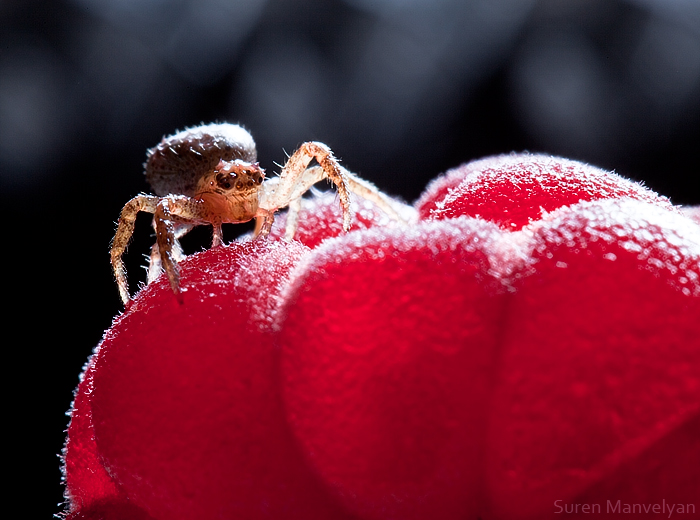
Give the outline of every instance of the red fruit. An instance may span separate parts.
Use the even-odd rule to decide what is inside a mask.
[[[688,489],[699,487],[700,439],[692,436],[700,405],[700,232],[686,218],[652,205],[628,200],[585,203],[562,209],[524,232],[500,233],[478,219],[425,224],[411,230],[372,230],[329,241],[313,253],[287,296],[281,331],[283,384],[290,421],[309,460],[341,500],[363,518],[528,518],[551,514],[555,500],[571,501],[585,494],[602,500],[600,489],[614,488],[623,497],[641,497],[634,489],[652,489],[663,475],[667,496],[689,501]],[[682,451],[667,451],[668,460],[648,455],[674,435],[682,442]],[[641,471],[620,485],[618,479],[632,468]]]
[[[93,388],[94,365],[99,353],[99,348],[87,365],[77,389],[71,411],[71,420],[68,428],[66,444],[63,454],[63,471],[66,488],[65,493],[69,508],[66,520],[153,520],[144,511],[131,504],[124,492],[106,472],[96,446],[90,401]]]
[[[431,183],[415,205],[421,218],[431,220],[441,220],[463,216],[473,216],[497,223],[501,229],[515,231],[561,207],[584,201],[627,197],[671,208],[667,199],[637,184],[612,173],[575,161],[543,155],[511,154],[490,157],[465,164],[448,172]]]
[[[342,223],[342,212],[335,192],[323,192],[314,197],[302,199],[302,208],[299,214],[297,231],[294,238],[309,247],[314,248],[326,239],[344,234]],[[367,229],[374,227],[385,227],[395,225],[394,221],[376,205],[371,201],[352,195],[352,203],[353,218],[351,231]],[[277,215],[270,233],[270,238],[279,239],[284,238],[287,212],[283,212]],[[413,218],[415,213],[412,208],[396,200],[392,200],[394,208],[398,211],[407,219]]]
[[[139,508],[121,498],[95,502],[86,507],[81,508],[70,513],[65,518],[65,520],[154,520],[140,508]]]
[[[411,230],[372,230],[332,240],[318,248],[286,300],[286,317],[281,332],[283,384],[289,419],[308,457],[340,499],[363,518],[474,518],[478,515],[483,476],[481,456],[489,390],[504,288],[492,269],[504,259],[497,257],[500,233],[494,224],[474,220],[449,223],[424,223]]]
[[[572,501],[585,492],[604,502],[605,497],[589,490],[614,479],[614,474],[635,466],[638,471],[612,498],[645,497],[633,489],[652,489],[659,485],[658,472],[666,473],[662,489],[666,500],[689,501],[688,482],[699,490],[700,436],[679,453],[667,452],[665,461],[656,468],[640,460],[700,413],[700,231],[678,214],[635,201],[598,201],[565,208],[533,226],[529,264],[514,274],[514,291],[509,295],[508,309],[501,324],[504,333],[499,344],[499,367],[490,406],[485,462],[492,507],[499,517],[516,519],[551,511],[554,500]],[[689,459],[691,465],[679,470],[677,456]]]
[[[184,305],[178,304],[164,278],[148,286],[108,332],[77,393],[65,456],[69,519],[148,520],[267,518],[341,519],[352,513],[363,519],[545,518],[555,512],[555,503],[658,502],[694,502],[700,479],[700,228],[656,195],[614,175],[570,161],[539,156],[510,156],[485,159],[457,169],[436,181],[418,203],[424,223],[389,229],[381,212],[359,213],[357,231],[320,242],[339,233],[340,212],[333,194],[317,200],[300,220],[300,240],[313,247],[273,240],[239,243],[195,255],[181,264]],[[279,239],[283,221],[277,223],[272,236]]]
[[[273,315],[279,286],[285,281],[290,269],[309,250],[298,243],[256,241],[212,249],[189,258],[181,266],[184,305],[179,305],[163,278],[148,286],[106,334],[95,368],[93,393],[91,398],[97,445],[109,473],[122,487],[131,501],[159,520],[206,518],[342,518],[304,464],[285,423],[277,383],[274,345],[269,327]]]
[[[123,497],[124,495],[104,469],[97,451],[92,422],[92,416],[89,399],[93,388],[94,356],[87,366],[77,389],[71,411],[71,420],[68,428],[66,444],[63,455],[64,464],[63,469],[66,490],[65,494],[72,512],[86,509],[98,502]]]
[[[613,470],[602,479],[589,487],[586,491],[576,497],[576,503],[603,504],[602,512],[607,510],[607,501],[611,500],[611,508],[616,508],[618,500],[621,504],[666,504],[674,510],[673,516],[680,516],[674,504],[694,505],[696,514],[689,514],[692,510],[686,511],[682,518],[700,518],[697,498],[700,487],[700,413],[695,413],[686,421],[680,424],[672,431],[641,451],[635,458],[631,458]],[[641,518],[659,518],[658,514],[645,515],[634,514]],[[619,513],[615,512],[607,517],[619,518]],[[666,508],[665,517],[669,516]]]

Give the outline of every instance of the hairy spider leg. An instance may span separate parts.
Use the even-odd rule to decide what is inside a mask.
[[[128,201],[122,210],[110,253],[111,261],[121,298],[126,307],[130,300],[127,277],[122,258],[133,233],[137,214],[142,211],[154,214],[154,219],[160,260],[175,294],[179,296],[179,273],[177,267],[174,250],[176,242],[175,228],[176,224],[188,224],[207,223],[212,224],[216,227],[217,221],[213,222],[201,201],[185,196],[171,195],[162,198],[141,194]],[[219,231],[221,225],[218,221]]]
[[[377,189],[374,185],[339,165],[338,166],[349,191],[375,204],[394,221],[401,223],[406,223],[405,219],[394,209],[389,198]],[[314,166],[305,170],[290,196],[289,209],[287,215],[285,231],[285,239],[290,241],[294,238],[298,224],[298,213],[301,208],[301,198],[315,183],[327,178],[324,169],[319,166]],[[267,183],[273,183],[279,179],[272,179]]]
[[[289,205],[285,228],[285,240],[292,241],[296,233],[298,227],[299,215],[302,204],[302,199],[301,196],[292,200]]]
[[[349,192],[343,172],[337,160],[327,146],[318,142],[305,142],[292,155],[285,164],[278,179],[267,180],[268,185],[262,195],[259,207],[259,213],[256,217],[256,236],[260,235],[264,237],[269,234],[274,218],[274,212],[283,207],[287,206],[296,198],[297,188],[304,178],[307,171],[314,172],[314,169],[307,170],[310,162],[315,159],[323,173],[322,177],[308,185],[309,187],[323,178],[327,178],[336,185],[343,213],[343,227],[345,231],[349,230],[351,223]],[[315,178],[319,176],[317,172],[310,174]]]
[[[185,256],[180,245],[179,240],[181,238],[194,228],[196,224],[183,222],[175,222],[175,239],[173,249],[173,256],[177,262],[183,260]],[[157,242],[156,241],[151,248],[147,279],[147,283],[150,283],[156,279],[163,271],[160,253]],[[156,224],[155,219],[152,223],[155,231]]]
[[[359,177],[341,166],[341,170],[345,177],[349,190],[355,194],[375,204],[388,216],[393,220],[397,222],[407,224],[407,220],[399,214],[393,206],[389,197],[384,194],[371,183]]]
[[[158,202],[158,197],[148,195],[140,194],[128,201],[124,206],[121,212],[116,233],[113,239],[110,251],[110,256],[111,262],[121,298],[125,305],[129,302],[130,297],[128,287],[128,282],[125,268],[122,259],[123,254],[126,250],[133,233],[137,214],[142,211],[150,213],[154,213]]]
[[[176,262],[174,258],[173,249],[175,242],[174,226],[170,210],[170,200],[166,197],[159,200],[154,214],[154,218],[156,230],[156,241],[160,254],[162,265],[165,271],[172,289],[181,304],[182,300],[179,288],[179,272]]]

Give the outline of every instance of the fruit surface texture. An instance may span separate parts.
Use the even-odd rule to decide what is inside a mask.
[[[700,514],[700,228],[693,214],[642,186],[589,165],[551,156],[511,154],[474,161],[439,176],[405,214],[414,220],[410,225],[390,225],[376,208],[359,206],[355,227],[345,234],[337,223],[337,201],[329,195],[305,202],[298,225],[301,241],[285,242],[278,223],[268,239],[241,241],[192,255],[181,263],[182,303],[175,299],[164,276],[145,287],[109,329],[87,365],[75,397],[64,456],[68,518],[169,520],[200,519],[551,519],[567,504],[602,504],[599,517],[617,518],[606,503],[693,505]],[[652,511],[634,518],[657,518]]]

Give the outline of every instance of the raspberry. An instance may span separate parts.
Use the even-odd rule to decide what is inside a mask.
[[[448,172],[432,182],[415,205],[421,218],[442,220],[462,216],[472,216],[495,222],[504,230],[515,231],[543,217],[546,213],[562,207],[584,201],[627,197],[671,208],[669,201],[638,184],[611,173],[580,162],[545,155],[512,154],[490,157],[465,164]]]
[[[184,303],[179,306],[164,278],[148,286],[106,334],[94,365],[94,388],[91,398],[96,444],[107,470],[133,503],[157,519],[298,517],[303,518],[343,518],[329,502],[312,474],[308,471],[286,427],[275,376],[275,350],[270,329],[277,294],[290,269],[309,251],[303,245],[268,241],[257,241],[216,248],[193,256],[181,264]]]
[[[241,242],[196,254],[181,263],[183,302],[180,306],[163,276],[145,288],[106,334],[77,391],[64,457],[70,520],[86,519],[285,518],[333,519],[436,518],[542,518],[552,513],[555,502],[692,503],[700,483],[700,236],[693,209],[677,210],[663,197],[610,173],[564,159],[523,154],[483,159],[454,170],[434,182],[416,204],[423,221],[411,226],[388,226],[376,208],[361,207],[354,230],[342,235],[333,195],[311,200],[301,217],[298,243],[275,240]],[[270,236],[279,239],[284,225],[280,220]]]

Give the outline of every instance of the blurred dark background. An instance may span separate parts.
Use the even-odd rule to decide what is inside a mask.
[[[62,498],[58,458],[72,395],[81,367],[121,307],[108,262],[108,250],[121,206],[139,191],[149,191],[141,172],[146,151],[168,133],[205,121],[241,122],[256,138],[262,166],[272,172],[303,140],[320,140],[330,145],[346,166],[390,193],[413,202],[428,181],[451,166],[490,154],[525,150],[563,155],[588,162],[641,181],[680,204],[700,204],[700,1],[691,0],[0,0],[0,181],[3,221],[3,278],[9,314],[4,313],[5,370],[9,372],[5,429],[10,431],[12,501],[26,508],[24,516],[50,518]],[[148,216],[140,219],[128,263],[132,282],[146,274],[138,267],[151,242]],[[191,253],[207,243],[207,229],[184,243]]]

